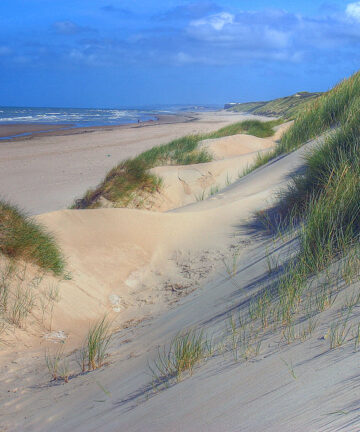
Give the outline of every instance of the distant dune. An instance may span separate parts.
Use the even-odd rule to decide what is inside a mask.
[[[292,118],[302,111],[308,103],[310,103],[322,95],[320,92],[313,93],[305,92],[299,92],[294,95],[269,101],[241,103],[235,103],[225,104],[224,109],[234,112],[245,112],[253,114],[269,116],[281,116],[287,118]]]

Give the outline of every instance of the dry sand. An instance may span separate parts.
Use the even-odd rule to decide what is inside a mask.
[[[82,196],[88,188],[96,186],[110,169],[122,160],[135,155],[156,145],[166,143],[173,139],[189,134],[206,132],[218,129],[228,124],[248,118],[241,114],[222,112],[191,114],[184,116],[162,116],[161,121],[115,127],[99,127],[74,129],[30,136],[8,141],[0,141],[0,196],[17,204],[33,215],[65,208],[71,205],[74,199]]]
[[[222,138],[204,140],[199,144],[213,156],[213,162],[181,166],[163,166],[154,168],[150,171],[163,179],[163,185],[160,192],[154,195],[150,195],[145,202],[145,208],[156,211],[166,211],[187,205],[194,202],[208,198],[221,191],[242,176],[247,168],[253,165],[258,155],[272,150],[281,133],[288,129],[292,122],[288,122],[278,127],[274,137],[265,139],[243,134],[239,134]]]
[[[230,353],[219,354],[195,370],[194,375],[167,389],[154,392],[148,365],[156,356],[158,346],[166,344],[182,329],[197,326],[218,337],[224,332],[229,315],[247,307],[250,298],[258,292],[269,278],[266,258],[270,247],[276,259],[284,260],[294,246],[293,242],[275,244],[252,233],[247,224],[253,212],[267,207],[275,198],[276,192],[287,185],[291,175],[302,169],[304,155],[316,142],[272,162],[230,185],[210,198],[163,213],[124,209],[107,209],[74,211],[62,210],[38,216],[39,220],[54,231],[68,258],[72,279],[61,282],[62,299],[56,306],[53,329],[69,335],[64,345],[70,351],[80,341],[89,322],[109,311],[118,329],[113,337],[108,365],[94,372],[74,376],[69,383],[50,383],[43,356],[45,343],[39,348],[39,337],[27,340],[30,346],[27,350],[13,342],[16,348],[5,350],[1,360],[0,424],[5,431],[56,431],[153,432],[312,431],[359,430],[358,354],[348,344],[339,350],[331,351],[325,336],[334,313],[334,308],[321,315],[315,332],[306,342],[286,345],[278,331],[268,335],[257,360],[234,362]],[[254,138],[253,145],[247,140],[241,155],[235,155],[232,140],[223,140],[223,154],[219,142],[209,143],[218,150],[216,164],[250,155],[260,142]],[[235,279],[229,279],[224,270],[223,260],[231,263],[234,253],[240,254]],[[73,353],[69,358],[71,371],[79,371]],[[342,293],[337,300],[335,311],[341,306]],[[23,333],[15,334],[21,340]]]

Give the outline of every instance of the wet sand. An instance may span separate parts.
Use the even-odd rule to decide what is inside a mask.
[[[0,138],[14,137],[18,135],[26,134],[35,135],[40,132],[43,133],[59,133],[63,129],[73,127],[73,125],[63,124],[36,124],[28,123],[26,124],[0,124]]]
[[[152,126],[162,124],[181,123],[195,120],[196,118],[190,115],[159,115],[156,120],[150,120],[145,122],[125,124],[115,125],[97,126],[77,127],[72,124],[24,123],[10,124],[0,124],[0,138],[8,139],[12,141],[15,141],[35,138],[43,136],[57,136],[74,135],[93,132],[102,130],[107,131],[117,129],[138,128],[136,127]]]

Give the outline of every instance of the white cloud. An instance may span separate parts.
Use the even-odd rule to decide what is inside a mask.
[[[73,61],[80,63],[83,63],[91,65],[96,65],[98,64],[98,60],[96,55],[94,54],[88,54],[78,49],[72,49],[70,53],[69,54],[69,58]]]
[[[221,50],[227,49],[245,52],[249,52],[251,57],[256,54],[255,51],[263,53],[267,51],[277,56],[280,54],[287,56],[287,51],[292,45],[294,21],[291,26],[286,25],[286,21],[282,22],[284,15],[279,13],[277,16],[278,22],[273,22],[274,15],[271,11],[270,17],[264,14],[249,13],[243,12],[235,16],[226,12],[191,22],[187,29],[188,35],[198,42],[209,45],[221,45]]]
[[[357,20],[360,21],[360,2],[355,2],[347,5],[346,10],[346,15],[349,17]]]
[[[209,17],[190,22],[190,24],[196,27],[206,26],[210,26],[211,27],[215,30],[219,31],[223,29],[225,25],[234,23],[234,15],[231,14],[226,12],[221,12],[221,13],[209,16]]]
[[[3,56],[11,54],[11,50],[10,48],[6,46],[1,46],[0,44],[0,56]]]
[[[283,48],[287,48],[289,46],[290,38],[290,34],[286,32],[279,31],[275,29],[269,28],[265,28],[264,31],[264,42],[267,42],[271,47],[279,49]]]
[[[94,30],[93,28],[80,26],[77,24],[69,20],[65,20],[67,21],[60,21],[56,22],[53,24],[53,28],[58,34],[67,35],[73,35],[84,32],[93,32]]]
[[[191,63],[193,62],[193,58],[189,55],[183,52],[178,52],[175,57],[176,62],[181,63]]]

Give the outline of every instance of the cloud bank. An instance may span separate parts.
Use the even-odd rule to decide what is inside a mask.
[[[342,61],[356,63],[359,57],[360,31],[360,2],[347,3],[342,10],[327,8],[320,15],[314,16],[293,13],[279,9],[245,10],[224,8],[219,4],[205,1],[177,5],[160,13],[137,15],[132,11],[108,4],[100,8],[102,19],[92,20],[86,25],[80,25],[71,19],[59,20],[52,23],[50,35],[45,33],[37,40],[31,41],[32,35],[28,34],[26,40],[14,39],[13,46],[6,41],[0,40],[0,47],[7,46],[0,51],[0,61],[6,57],[7,62],[11,61],[11,53],[16,53],[17,58],[35,59],[38,64],[78,65],[83,64],[93,67],[129,65],[171,65],[175,67],[192,64],[215,65],[219,66],[255,64],[265,61],[275,63],[307,63],[331,62],[335,55]],[[124,15],[138,18],[127,21],[123,19]]]

